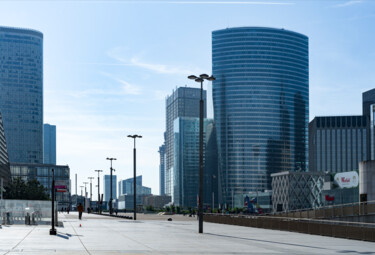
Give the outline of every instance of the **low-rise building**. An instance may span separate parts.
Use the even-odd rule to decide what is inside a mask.
[[[42,185],[46,188],[46,192],[52,197],[52,188],[51,190],[52,182],[52,169],[54,169],[54,174],[55,182],[59,183],[60,186],[66,186],[66,192],[56,192],[56,200],[58,203],[58,209],[65,208],[70,206],[70,170],[69,166],[54,165],[48,164],[19,163],[10,163],[10,170],[12,178],[20,178],[26,182],[36,179]]]

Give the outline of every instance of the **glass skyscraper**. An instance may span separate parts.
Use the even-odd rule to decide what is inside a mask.
[[[32,163],[43,163],[43,34],[34,30],[4,27],[0,27],[0,112],[2,113],[10,163],[11,162]]]
[[[44,124],[43,128],[43,143],[44,153],[43,158],[44,164],[56,164],[56,125]]]
[[[110,190],[111,184],[110,186],[111,176],[109,175],[105,175],[103,176],[104,182],[104,201],[110,201],[111,195]],[[117,183],[117,177],[116,175],[112,175],[112,197],[113,199],[117,199],[117,189],[116,191]]]
[[[332,173],[345,172],[359,170],[359,162],[366,160],[368,156],[367,145],[368,138],[367,131],[368,122],[365,116],[328,116],[324,117],[315,117],[309,124],[309,171],[328,172]]]
[[[10,172],[10,168],[8,159],[8,155],[6,142],[5,137],[1,112],[0,113],[0,182],[2,177],[3,181],[3,183],[4,187],[8,185],[8,183],[10,180],[11,176]],[[1,182],[0,184],[1,186]]]
[[[165,164],[166,158],[165,154],[166,156],[165,150],[166,152],[165,143],[165,134],[167,133],[164,133],[164,142],[159,148],[160,163],[159,168],[159,194],[161,195],[165,195],[165,172],[166,166]]]
[[[185,208],[190,207],[194,208],[197,207],[197,199],[199,191],[199,118],[180,117],[174,120],[174,157],[173,186],[173,198],[172,202],[177,206],[181,206]],[[217,160],[216,149],[215,144],[212,144],[214,136],[213,120],[209,119],[205,119],[204,122],[204,167],[204,197],[203,201],[205,206],[212,206],[212,201],[213,193],[217,193],[217,189],[214,188],[212,184],[215,180],[217,173],[217,166],[215,163]]]
[[[304,35],[289,30],[258,27],[241,27],[212,31],[212,48],[213,74],[216,78],[213,85],[214,118],[216,123],[219,160],[219,177],[222,190],[222,202],[232,204],[234,195],[271,189],[271,181],[270,174],[282,171],[306,171],[308,159],[308,143],[307,139],[308,129],[309,101],[308,38]]]
[[[174,120],[179,117],[199,117],[200,88],[178,87],[166,100],[166,132],[165,136],[166,154],[166,158],[165,165],[166,163],[165,180],[165,194],[173,196],[173,182],[174,152],[174,138],[173,134],[174,130]],[[203,91],[204,109],[204,118],[206,118],[206,91]]]

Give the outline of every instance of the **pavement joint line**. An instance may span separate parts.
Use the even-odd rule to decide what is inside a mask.
[[[78,238],[82,245],[85,249],[88,254],[91,255],[91,254],[84,244],[76,231],[71,222],[69,222],[69,223],[73,229],[73,230]]]
[[[5,253],[3,254],[5,255],[11,252],[12,251],[24,241],[31,233],[36,227],[36,224],[25,236],[22,240],[21,240],[13,247]]]
[[[153,248],[145,244],[127,236],[120,232],[116,230],[114,230],[112,229],[113,232],[117,232],[118,233],[122,236],[131,240],[134,242],[135,242],[146,247],[152,251],[150,252],[156,251]],[[169,253],[159,252],[162,254],[167,254]],[[102,224],[103,226],[108,227],[108,226]],[[134,224],[136,221],[133,221]],[[138,223],[140,223],[140,222],[136,222]]]

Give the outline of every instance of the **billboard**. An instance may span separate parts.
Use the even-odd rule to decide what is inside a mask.
[[[341,188],[351,188],[358,187],[359,183],[359,177],[357,172],[355,171],[352,171],[348,172],[336,173],[334,176],[334,183],[340,187]]]

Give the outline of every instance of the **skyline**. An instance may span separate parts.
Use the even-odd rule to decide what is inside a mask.
[[[361,114],[362,92],[374,88],[375,77],[371,72],[375,64],[375,52],[372,46],[374,35],[368,34],[375,19],[375,3],[368,1],[321,1],[312,3],[305,1],[238,1],[234,3],[219,1],[115,1],[103,3],[99,1],[75,3],[67,1],[50,3],[28,1],[20,3],[0,2],[0,26],[36,29],[44,34],[44,122],[57,126],[57,164],[62,165],[68,164],[71,168],[72,194],[74,194],[74,174],[78,172],[79,186],[90,176],[97,177],[94,169],[106,170],[101,175],[109,173],[109,164],[104,158],[113,156],[118,159],[113,165],[119,179],[132,178],[132,142],[126,135],[137,133],[144,137],[137,141],[137,175],[143,175],[145,186],[151,187],[154,194],[159,194],[159,161],[158,148],[163,142],[163,134],[165,130],[165,99],[178,86],[199,87],[187,79],[189,74],[211,73],[211,31],[228,27],[257,26],[283,28],[309,36],[310,102],[310,121],[316,116]],[[208,94],[208,117],[212,117],[212,95],[210,83],[205,83]],[[196,9],[206,7],[210,10],[197,13]]]

